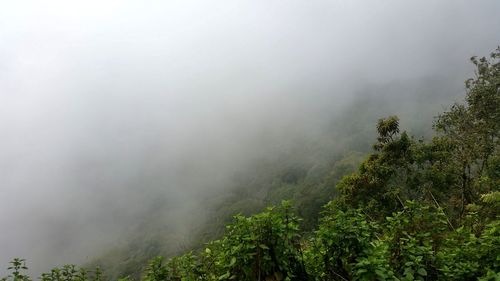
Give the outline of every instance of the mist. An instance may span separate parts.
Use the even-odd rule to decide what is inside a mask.
[[[339,113],[354,102],[360,93],[369,93],[372,85],[385,85],[434,77],[449,82],[459,97],[463,92],[462,81],[474,74],[466,59],[474,55],[488,55],[500,42],[500,3],[496,1],[315,1],[185,1],[83,1],[5,1],[0,4],[0,262],[4,266],[13,256],[26,258],[30,267],[38,272],[63,263],[85,263],[125,236],[145,220],[145,216],[160,205],[169,210],[159,220],[168,227],[173,239],[185,237],[196,223],[204,219],[204,197],[224,192],[234,174],[242,171],[257,160],[279,154],[304,141],[318,141]]]

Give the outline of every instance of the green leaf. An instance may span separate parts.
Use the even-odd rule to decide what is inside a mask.
[[[218,280],[222,280],[226,279],[230,276],[230,272],[229,271],[219,277]]]
[[[422,276],[427,276],[427,271],[423,268],[421,268],[417,270],[417,273]]]
[[[234,257],[232,257],[229,265],[227,266],[232,267],[236,262],[236,258]]]
[[[263,249],[267,250],[270,248],[264,244],[260,244],[259,247]]]

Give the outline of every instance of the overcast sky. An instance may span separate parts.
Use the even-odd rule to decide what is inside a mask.
[[[20,1],[0,1],[0,259],[1,273],[11,257],[22,256],[43,267],[65,261],[77,263],[103,245],[114,239],[130,218],[148,209],[148,202],[160,194],[169,200],[186,202],[200,191],[218,187],[237,166],[284,143],[284,137],[301,135],[317,122],[323,112],[334,111],[350,101],[354,92],[367,83],[381,83],[447,74],[467,78],[472,74],[467,59],[473,55],[486,55],[500,44],[500,1],[379,1],[325,0],[173,1]],[[190,203],[182,206],[188,214]]]

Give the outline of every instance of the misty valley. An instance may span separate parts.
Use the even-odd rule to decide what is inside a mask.
[[[106,280],[110,278],[122,280],[328,280],[467,280],[477,278],[481,280],[495,280],[499,277],[500,231],[498,216],[500,197],[499,119],[500,115],[500,49],[491,54],[491,60],[472,58],[479,76],[466,81],[467,93],[464,102],[454,104],[446,111],[438,114],[433,126],[435,133],[430,141],[412,136],[400,128],[399,118],[395,116],[379,119],[376,128],[378,135],[370,153],[337,151],[341,156],[332,163],[305,164],[290,156],[268,163],[260,163],[252,172],[257,179],[240,179],[240,185],[230,191],[233,194],[216,203],[209,220],[203,224],[183,251],[170,249],[176,256],[166,259],[162,256],[152,257],[168,246],[152,239],[141,241],[98,258],[85,267],[66,265],[41,274],[40,280]],[[10,261],[10,274],[2,280],[30,280],[24,258]],[[262,208],[267,204],[275,203],[273,207]],[[240,214],[230,217],[237,210]]]
[[[414,280],[500,280],[500,37],[500,3],[493,1],[383,1],[376,3],[356,1],[201,1],[195,0],[142,3],[134,1],[90,1],[80,3],[64,1],[0,3],[0,262],[0,281],[152,281],[239,280],[243,281]]]

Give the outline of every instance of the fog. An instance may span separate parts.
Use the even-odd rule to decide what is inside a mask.
[[[366,91],[368,85],[412,80],[428,77],[443,77],[455,83],[473,75],[467,60],[471,55],[488,55],[500,42],[500,1],[294,1],[117,1],[111,1],[4,1],[0,3],[0,262],[2,273],[11,257],[24,257],[37,272],[62,263],[81,263],[87,261],[118,240],[144,220],[144,214],[158,204],[169,206],[169,214],[161,220],[180,237],[188,233],[193,223],[204,216],[200,203],[205,196],[222,192],[232,175],[253,161],[285,150],[299,140],[314,139],[337,112],[351,103],[359,92]]]

